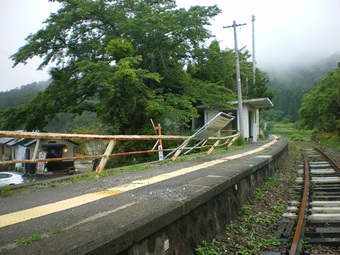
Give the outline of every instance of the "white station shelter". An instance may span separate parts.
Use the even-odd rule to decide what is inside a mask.
[[[256,98],[254,99],[248,99],[242,100],[242,107],[243,127],[244,129],[241,135],[243,136],[245,140],[250,141],[256,142],[259,136],[260,132],[259,123],[260,123],[259,116],[259,110],[262,109],[273,107],[273,104],[269,98]],[[228,125],[227,129],[234,129],[240,130],[240,120],[238,112],[238,101],[233,101],[229,103],[234,107],[231,109],[220,109],[222,108],[207,109],[202,106],[197,108],[200,110],[203,110],[204,120],[204,124],[208,123],[213,117],[220,112],[231,113],[235,116],[235,120]]]

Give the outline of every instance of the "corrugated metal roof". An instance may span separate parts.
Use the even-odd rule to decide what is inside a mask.
[[[31,145],[36,143],[37,141],[38,140],[35,139],[31,140],[25,144],[24,145],[24,146],[29,147]]]
[[[6,144],[11,141],[15,139],[16,138],[9,138],[4,137],[0,138],[0,144]]]
[[[12,146],[14,146],[25,140],[25,138],[18,138],[20,139],[17,138],[7,143],[7,145]]]

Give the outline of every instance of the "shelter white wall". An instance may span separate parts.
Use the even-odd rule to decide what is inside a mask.
[[[248,140],[249,139],[251,139],[256,142],[259,135],[259,109],[251,107],[250,105],[244,103],[242,111],[243,119],[243,125],[244,129],[243,133],[243,137]],[[204,112],[204,124],[205,124],[211,120],[215,115],[219,113],[222,109],[205,109]],[[233,120],[237,122],[237,129],[240,130],[240,120],[239,115],[237,110],[237,115],[235,120]]]

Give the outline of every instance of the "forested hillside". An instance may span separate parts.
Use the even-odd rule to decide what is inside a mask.
[[[301,106],[301,102],[303,95],[311,91],[315,87],[320,84],[320,81],[327,76],[327,74],[337,68],[337,63],[340,62],[340,52],[325,59],[312,64],[298,67],[298,66],[292,67],[285,69],[265,70],[269,78],[269,82],[268,84],[269,90],[273,91],[276,94],[272,100],[274,104],[274,109],[264,113],[264,117],[268,120],[291,122],[295,122],[300,119],[299,113],[298,112]]]
[[[301,116],[302,126],[311,129],[316,129],[318,133],[320,132],[325,132],[329,134],[336,134],[340,139],[340,63],[338,63],[338,68],[329,73],[320,83],[321,84],[314,88],[308,93],[304,95],[299,112]]]
[[[5,92],[0,92],[0,110],[2,110],[11,107],[16,107],[23,104],[28,102],[31,99],[39,92],[45,90],[50,83],[52,81],[43,81],[39,82],[35,82],[30,84],[24,85],[23,84],[20,88],[16,88]]]

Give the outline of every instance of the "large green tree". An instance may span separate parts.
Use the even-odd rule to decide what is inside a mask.
[[[204,81],[208,81],[220,84],[234,91],[235,87],[235,61],[234,54],[232,50],[222,51],[218,41],[213,40],[208,47],[201,47],[195,49],[195,57],[190,62],[187,69],[191,76],[197,79]]]
[[[193,77],[204,81],[208,81],[222,85],[231,90],[236,94],[237,92],[236,79],[235,52],[232,50],[222,50],[217,40],[213,40],[208,47],[199,48],[195,50],[195,57],[188,66],[188,72]],[[252,65],[248,60],[251,56],[247,50],[243,52],[239,52],[242,87],[242,92],[243,98],[254,98],[267,97],[272,98],[274,94],[273,92],[269,92],[267,86],[268,80],[265,73],[262,72],[256,67],[256,82],[253,82]]]
[[[339,68],[329,73],[327,77],[322,80],[319,86],[316,87],[307,94],[304,95],[302,102],[301,107],[299,111],[302,120],[302,124],[306,127],[311,129],[316,128],[316,129],[328,132],[337,132],[340,137],[340,63],[338,63]]]
[[[193,6],[189,10],[177,8],[174,0],[115,0],[58,0],[63,5],[58,12],[50,16],[45,22],[46,27],[27,37],[27,44],[22,47],[12,57],[14,64],[23,63],[35,56],[41,57],[42,61],[39,68],[43,68],[54,62],[54,67],[49,70],[53,81],[46,90],[40,93],[28,103],[15,108],[8,109],[0,114],[1,129],[9,129],[24,128],[29,130],[36,129],[43,129],[49,121],[59,114],[68,113],[79,115],[85,111],[95,112],[102,123],[110,126],[112,133],[138,133],[151,117],[163,123],[168,118],[174,126],[185,123],[198,114],[194,106],[199,102],[209,107],[215,102],[225,105],[231,100],[232,94],[228,89],[217,83],[194,79],[185,72],[185,66],[189,59],[195,58],[193,52],[212,36],[206,27],[210,25],[209,20],[221,12],[216,6],[206,7]],[[215,90],[219,93],[208,93]]]

